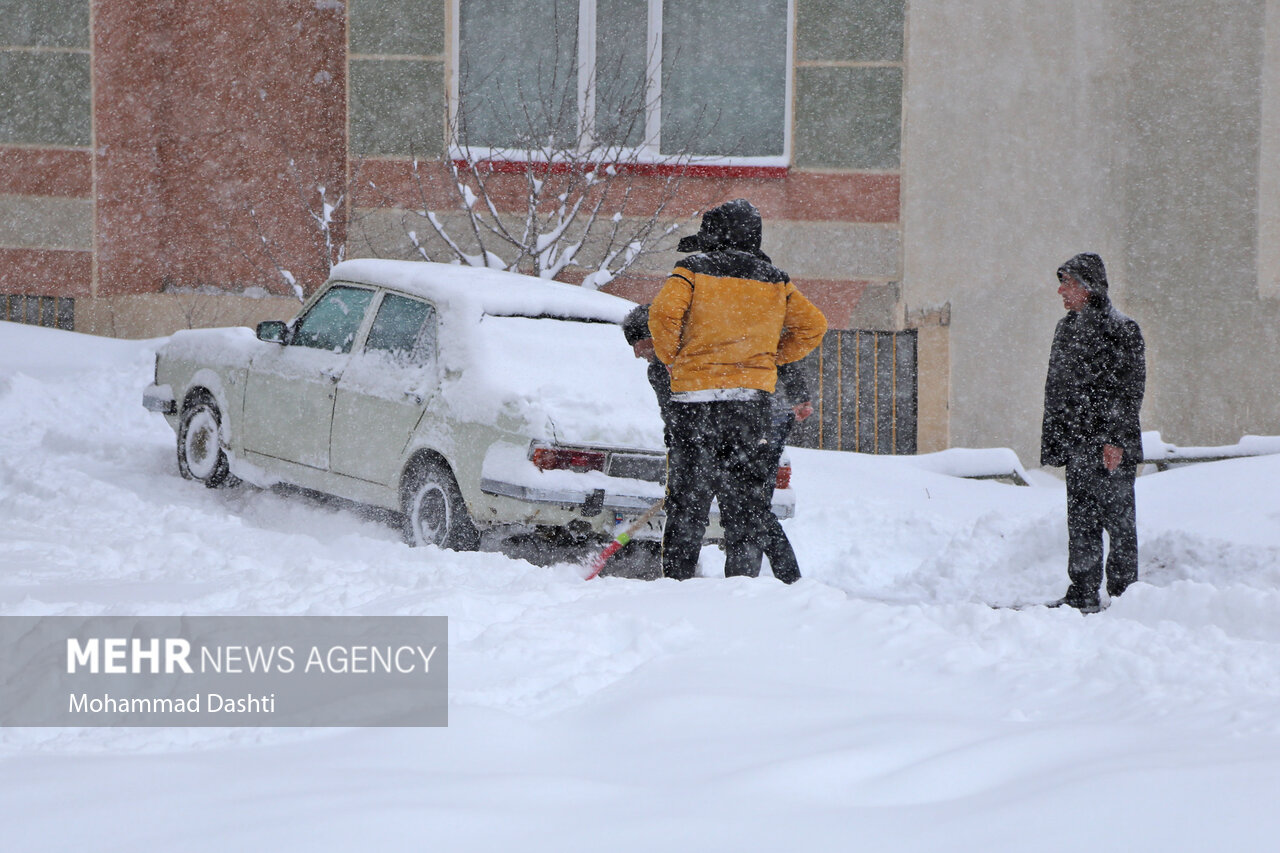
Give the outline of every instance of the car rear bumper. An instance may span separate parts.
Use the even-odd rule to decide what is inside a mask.
[[[512,445],[496,444],[486,456],[480,484],[482,493],[515,500],[528,505],[555,507],[592,522],[592,526],[611,528],[628,524],[665,496],[664,486],[659,483],[607,475],[601,472],[541,471],[526,458],[526,449]],[[794,516],[794,493],[789,489],[775,491],[772,510],[780,519]],[[718,509],[713,503],[709,537],[715,539],[719,536]],[[655,519],[660,537],[660,526],[665,516],[660,513]],[[652,538],[642,534],[633,538]]]

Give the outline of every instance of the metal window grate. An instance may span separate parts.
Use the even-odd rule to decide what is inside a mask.
[[[917,373],[917,334],[915,330],[899,332],[836,330],[827,333],[821,346],[802,361],[815,408],[815,414],[792,430],[789,442],[795,446],[879,454],[915,454],[917,445],[918,394]]]
[[[67,297],[39,296],[35,295],[0,295],[0,320],[54,328],[70,331],[74,329],[74,299]]]

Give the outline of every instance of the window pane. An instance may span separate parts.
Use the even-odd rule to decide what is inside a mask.
[[[57,312],[57,328],[70,331],[74,330],[74,299],[70,298],[59,298]]]
[[[390,294],[383,299],[371,328],[365,348],[367,352],[377,351],[386,353],[397,361],[412,364],[424,364],[431,360],[435,351],[434,331],[435,327],[433,306],[420,301]]]
[[[578,109],[577,50],[577,0],[467,0],[459,5],[459,137],[463,145],[531,149],[572,146],[577,136]]]
[[[647,105],[647,60],[648,0],[597,0],[596,46],[597,56],[593,82],[596,88],[595,117],[595,133],[597,141],[607,145],[637,147],[644,142]]]
[[[354,339],[373,295],[372,291],[351,287],[337,286],[330,289],[311,309],[298,326],[291,344],[345,353],[350,352]]]
[[[666,0],[663,5],[663,39],[662,152],[735,156],[783,155],[787,42],[787,0]]]

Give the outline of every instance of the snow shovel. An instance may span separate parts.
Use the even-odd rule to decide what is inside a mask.
[[[589,562],[589,572],[584,579],[589,580],[597,576],[615,553],[631,541],[631,536],[640,529],[656,515],[663,507],[665,498],[659,500],[622,532],[617,535],[612,542]]]

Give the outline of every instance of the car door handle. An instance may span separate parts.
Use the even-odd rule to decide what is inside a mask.
[[[417,405],[421,405],[425,399],[422,394],[412,391],[407,391],[403,393],[404,399],[411,401]]]
[[[321,370],[320,375],[324,378],[328,379],[332,384],[338,384],[341,375],[340,371]]]

